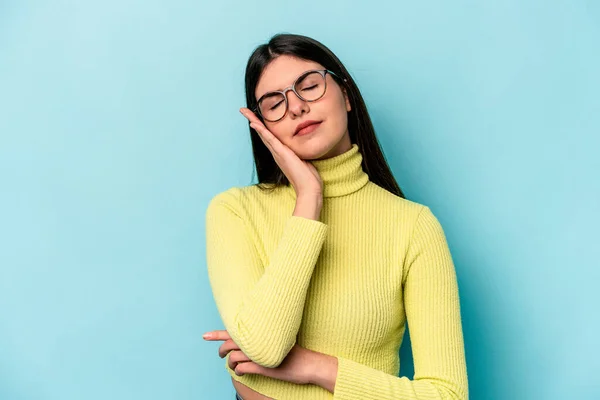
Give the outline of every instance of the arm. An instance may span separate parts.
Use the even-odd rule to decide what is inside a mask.
[[[227,191],[211,200],[206,213],[206,249],[208,274],[216,304],[224,324],[232,339],[251,360],[260,365],[271,368],[278,367],[295,343],[303,312],[306,295],[314,267],[324,242],[328,226],[320,221],[293,215],[286,220],[282,235],[267,264],[263,264],[252,240],[252,236],[242,219],[235,210],[235,199]]]
[[[409,326],[415,369],[414,379],[394,376],[342,357],[322,356],[317,376],[314,383],[334,393],[334,399],[344,400],[375,399],[383,400],[402,399],[468,399],[468,386],[457,282],[453,261],[441,226],[428,207],[424,206],[418,218],[405,259],[403,274],[404,298],[406,313]]]

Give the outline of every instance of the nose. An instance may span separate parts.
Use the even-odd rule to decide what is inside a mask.
[[[309,112],[310,109],[307,102],[301,99],[291,90],[287,93],[288,103],[288,111],[292,118],[296,118],[305,113]]]

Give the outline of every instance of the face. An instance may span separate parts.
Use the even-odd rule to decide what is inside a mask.
[[[287,113],[281,120],[274,122],[264,121],[265,126],[285,145],[297,154],[301,159],[310,160],[329,158],[343,153],[351,148],[351,144],[348,129],[348,118],[347,114],[351,109],[350,103],[345,92],[330,74],[326,74],[326,92],[320,99],[310,102],[302,100],[292,91],[287,91],[288,107]],[[316,69],[321,70],[326,69],[318,63],[304,60],[285,55],[274,59],[264,70],[256,87],[255,93],[256,99],[260,99],[265,93],[284,89],[292,85],[298,77],[308,70]],[[312,132],[305,134],[296,134],[298,126],[307,121],[314,121],[319,123],[309,128]],[[284,103],[279,107],[285,107]]]

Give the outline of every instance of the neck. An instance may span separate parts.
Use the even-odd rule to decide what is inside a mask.
[[[356,192],[368,183],[369,178],[362,168],[362,162],[363,158],[360,152],[357,144],[352,144],[352,147],[347,151],[331,158],[310,161],[317,170],[323,182],[323,197],[335,197],[347,195]]]

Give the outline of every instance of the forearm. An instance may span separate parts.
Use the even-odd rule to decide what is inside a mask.
[[[334,394],[334,391],[338,369],[338,361],[336,357],[321,353],[315,353],[315,366],[313,369],[313,376],[310,383],[321,387]]]
[[[306,293],[327,232],[327,225],[311,218],[291,215],[286,221],[277,245],[270,253],[266,264],[244,222],[239,211],[225,202],[221,196],[210,202],[206,217],[207,263],[209,278],[215,301],[223,321],[232,338],[253,361],[266,367],[277,367],[293,345],[301,322]],[[312,203],[302,202],[302,211],[314,216],[316,210],[307,207]]]
[[[234,334],[240,341],[239,345],[247,351],[249,357],[264,366],[275,367],[281,362],[293,345],[301,322],[306,294],[314,266],[314,259],[312,263],[300,263],[304,268],[294,269],[293,274],[285,271],[291,267],[287,265],[276,268],[267,268],[268,272],[264,274],[242,303],[234,320]],[[322,204],[321,196],[303,195],[297,198],[293,216],[318,221]],[[293,246],[300,249],[304,248],[301,242],[293,242]],[[259,359],[260,355],[270,354],[268,358]],[[256,354],[250,349],[257,349]],[[268,346],[269,350],[260,347]]]
[[[302,318],[306,293],[312,272],[312,266],[308,263],[291,274],[275,269],[261,277],[255,286],[244,298],[228,329],[238,345],[254,362],[267,367],[276,367],[280,364],[294,344]]]

